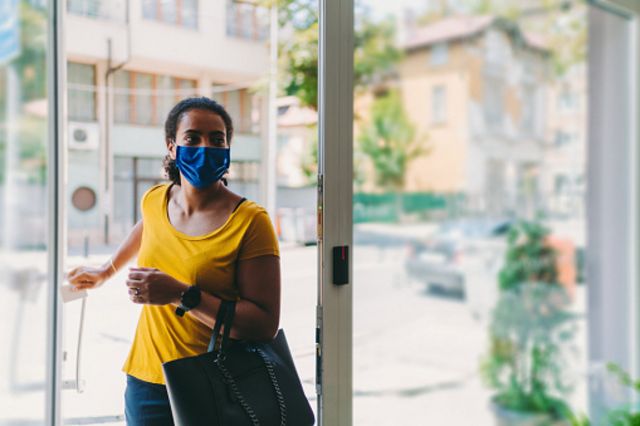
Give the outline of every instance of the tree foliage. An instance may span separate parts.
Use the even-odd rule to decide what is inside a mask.
[[[415,126],[411,122],[402,104],[400,94],[396,91],[389,91],[384,95],[375,99],[372,104],[369,121],[365,123],[357,139],[359,151],[369,159],[374,167],[377,184],[381,187],[400,191],[404,187],[407,170],[411,162],[420,156],[429,153],[428,148],[425,144],[425,138],[418,137]]]
[[[279,19],[281,28],[280,61],[281,74],[283,79],[282,84],[285,94],[298,97],[304,105],[317,109],[319,16],[317,1],[303,0],[271,0],[268,4],[276,1],[279,8]],[[394,72],[394,67],[401,57],[401,53],[395,45],[395,29],[392,20],[374,21],[368,9],[357,3],[355,17],[354,64],[354,83],[356,90],[369,85],[378,83]]]

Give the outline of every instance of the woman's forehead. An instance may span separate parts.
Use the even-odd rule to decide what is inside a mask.
[[[208,132],[215,131],[220,131],[225,132],[226,128],[223,120],[218,114],[212,111],[199,109],[192,109],[183,114],[179,122],[178,131],[195,130],[199,130]]]

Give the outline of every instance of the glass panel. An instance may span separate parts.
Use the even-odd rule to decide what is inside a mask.
[[[66,0],[67,4],[67,11],[72,14],[92,18],[104,19],[119,22],[124,22],[126,18],[126,0]]]
[[[49,141],[47,115],[48,101],[46,52],[48,45],[48,2],[0,0],[0,271],[0,297],[4,305],[3,319],[0,324],[0,424],[45,424],[45,390],[50,386],[47,382],[47,330],[49,322],[47,301],[50,282],[47,263],[49,243],[47,233],[51,213],[47,207],[48,194],[47,177]]]
[[[177,23],[177,6],[176,4],[177,0],[160,0],[160,4],[159,8],[160,12],[161,20],[166,23],[175,24]]]
[[[198,29],[198,21],[197,23],[198,15],[198,0],[182,0],[182,25],[187,28],[194,29]]]
[[[130,73],[126,71],[119,71],[114,74],[114,88],[115,86],[114,95],[114,118],[116,123],[131,123],[131,112],[130,83]]]
[[[80,64],[76,63],[69,63],[67,69],[69,85],[68,102],[68,111],[70,120],[88,121],[95,120],[95,98],[96,94],[95,89],[95,67],[91,65]]]
[[[177,90],[178,88],[177,94],[179,101],[185,98],[190,97],[196,96],[197,93],[196,88],[196,82],[193,80],[181,79],[177,79]]]
[[[249,21],[248,37],[240,41],[230,39],[215,26],[227,22],[225,1],[157,0],[131,3],[132,10],[138,9],[129,23],[132,50],[128,51],[122,37],[124,27],[95,23],[96,33],[86,31],[87,20],[68,17],[66,54],[71,62],[96,66],[100,101],[96,103],[96,120],[92,123],[69,123],[96,132],[99,149],[70,148],[68,169],[70,193],[81,186],[95,189],[96,205],[83,213],[67,200],[67,225],[75,233],[68,241],[69,255],[65,271],[77,265],[97,266],[108,260],[130,232],[135,221],[141,217],[140,204],[144,192],[156,183],[166,183],[162,161],[166,154],[164,122],[170,109],[183,98],[194,96],[214,82],[222,88],[215,96],[224,104],[224,93],[230,93],[228,110],[239,133],[233,142],[229,190],[263,205],[262,191],[264,167],[278,167],[274,162],[263,164],[263,145],[268,139],[266,117],[257,110],[266,103],[269,71],[269,45],[253,36],[255,24]],[[64,304],[64,346],[67,356],[63,365],[64,379],[75,379],[79,363],[81,394],[76,387],[63,391],[62,408],[65,422],[70,424],[125,423],[123,399],[126,383],[122,367],[132,347],[141,309],[128,298],[125,285],[129,267],[139,264],[135,258],[99,289],[88,292],[83,317],[82,302]],[[282,242],[282,280],[283,284],[282,321],[308,395],[314,396],[314,329],[316,257],[315,247],[305,247],[315,239],[315,185],[295,186],[279,191],[278,204],[269,212]],[[108,59],[105,38],[112,38],[112,65],[117,66],[130,59],[103,84],[102,79]],[[205,46],[205,50],[177,55],[171,48],[178,41],[185,46]],[[212,24],[199,31],[184,31],[196,27],[199,20]],[[82,323],[84,333],[78,359],[79,328]],[[315,111],[304,110],[303,117],[316,119]],[[315,133],[312,125],[302,132],[304,138]],[[177,25],[150,25],[149,19]],[[300,155],[309,160],[305,150]]]
[[[152,123],[153,115],[153,109],[154,97],[152,93],[152,76],[147,74],[135,73],[135,96],[136,116],[135,123],[140,124],[147,125]]]
[[[142,1],[143,9],[143,17],[147,19],[157,19],[158,15],[158,0],[144,0]]]
[[[241,90],[230,90],[232,91],[225,92],[222,97],[222,102],[225,107],[232,116],[240,117],[241,108]]]
[[[264,40],[268,35],[269,16],[267,8],[249,2],[245,2],[234,0],[227,0],[227,8],[226,31],[229,36],[244,38],[249,39]],[[307,8],[310,4],[304,4],[303,7]]]
[[[586,329],[588,283],[579,260],[588,236],[585,218],[586,132],[586,102],[567,109],[569,91],[586,100],[586,5],[564,10],[545,2],[388,2],[369,0],[356,6],[354,176],[354,424],[371,426],[394,424],[474,425],[571,424],[570,417],[587,413],[588,366]],[[398,311],[394,324],[382,312]],[[555,108],[563,108],[567,115],[560,116]]]
[[[157,76],[157,88],[158,110],[160,123],[163,123],[171,109],[175,104],[176,93],[175,92],[176,82],[174,78],[167,76]]]

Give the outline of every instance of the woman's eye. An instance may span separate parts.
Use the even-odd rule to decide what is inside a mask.
[[[215,146],[224,146],[225,144],[225,139],[222,137],[217,137],[212,140],[212,144]]]
[[[198,143],[198,139],[196,136],[192,135],[189,135],[185,137],[185,141],[189,144],[196,144]]]

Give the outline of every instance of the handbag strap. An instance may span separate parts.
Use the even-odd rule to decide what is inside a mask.
[[[235,313],[235,301],[228,301],[222,300],[216,316],[216,318],[210,341],[208,347],[208,352],[216,352],[222,354],[228,343],[230,332],[232,326]],[[220,335],[220,331],[224,325],[224,329],[220,346],[216,349],[216,344]]]
[[[228,347],[229,338],[233,323],[235,314],[236,301],[226,301],[223,303],[227,304],[224,320],[224,330],[219,352],[220,354],[224,354],[225,349]]]

